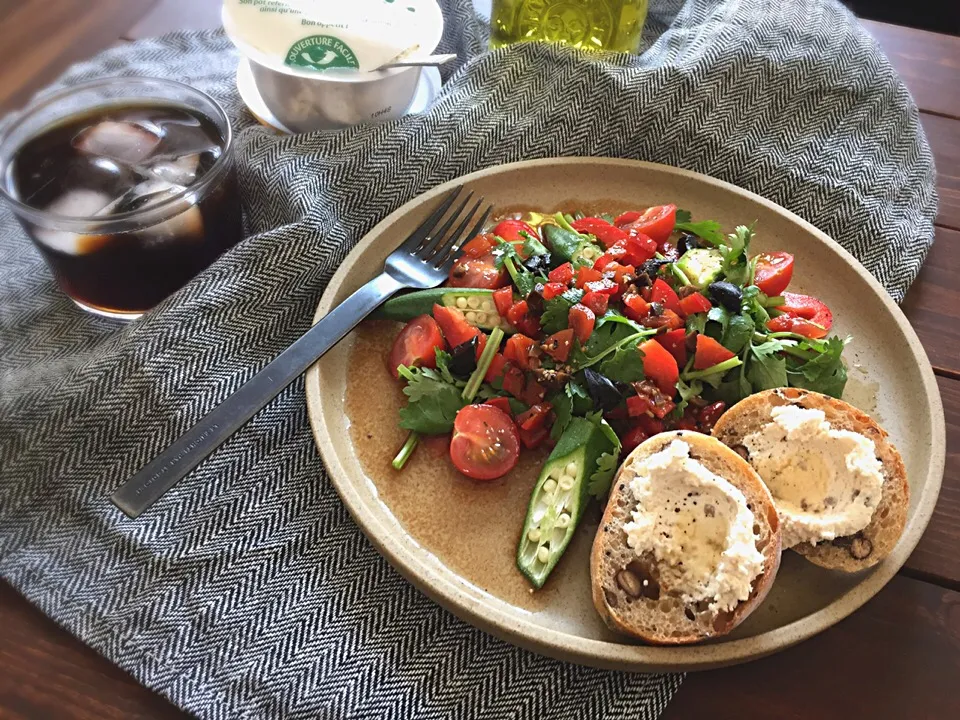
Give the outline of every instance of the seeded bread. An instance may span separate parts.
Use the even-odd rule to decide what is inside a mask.
[[[901,536],[906,522],[909,493],[905,467],[898,451],[889,441],[887,433],[869,416],[846,402],[815,392],[794,388],[781,388],[754,394],[738,403],[725,413],[714,427],[713,435],[742,455],[748,457],[743,438],[757,431],[762,425],[770,421],[772,408],[793,403],[801,407],[822,410],[826,419],[834,428],[857,432],[873,441],[877,457],[882,465],[883,484],[881,497],[868,526],[856,534],[816,544],[802,543],[790,548],[818,566],[848,572],[856,572],[873,566],[889,555]]]
[[[605,623],[613,630],[655,644],[687,644],[726,634],[746,618],[762,601],[771,587],[780,564],[781,542],[778,517],[770,494],[751,467],[740,456],[709,436],[689,431],[676,431],[656,435],[640,445],[627,457],[616,476],[604,515],[595,539],[591,556],[591,576],[594,605]],[[757,547],[764,556],[763,571],[754,581],[750,597],[729,612],[712,612],[707,603],[687,604],[658,582],[659,574],[654,557],[638,557],[628,545],[624,525],[631,520],[636,504],[624,470],[637,459],[659,452],[676,439],[683,439],[690,447],[690,454],[715,474],[729,481],[743,493],[756,521],[754,532],[758,537]]]

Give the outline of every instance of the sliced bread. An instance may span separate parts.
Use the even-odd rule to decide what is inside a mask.
[[[887,433],[869,416],[846,402],[815,392],[794,388],[783,388],[759,392],[739,402],[723,415],[712,430],[714,436],[749,460],[749,454],[742,440],[771,421],[771,411],[774,407],[794,404],[802,408],[819,409],[833,428],[859,433],[873,442],[883,478],[881,497],[867,526],[855,534],[815,543],[803,542],[791,548],[818,566],[848,572],[856,572],[877,564],[893,550],[904,529],[909,501],[909,488],[904,464],[898,450],[889,442]]]
[[[628,455],[618,472],[593,547],[591,557],[591,579],[594,605],[605,623],[613,630],[656,644],[687,644],[726,634],[739,624],[760,604],[772,585],[780,564],[781,546],[778,517],[770,494],[754,471],[739,455],[709,436],[689,431],[672,431],[649,438]],[[755,521],[752,531],[763,559],[761,572],[751,583],[749,596],[730,610],[716,611],[710,609],[705,601],[690,603],[661,581],[661,570],[651,552],[639,556],[629,545],[625,526],[633,520],[632,514],[637,505],[630,483],[634,463],[662,450],[679,438],[689,445],[689,456],[740,490]]]

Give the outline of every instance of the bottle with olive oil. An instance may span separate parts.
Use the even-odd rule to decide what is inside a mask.
[[[536,41],[560,42],[581,49],[635,52],[638,48],[648,8],[648,0],[493,0],[491,16],[491,48],[517,42]]]

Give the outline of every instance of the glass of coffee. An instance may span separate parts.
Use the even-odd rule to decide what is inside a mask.
[[[190,280],[242,237],[242,222],[232,155],[231,123],[220,106],[208,95],[178,82],[145,78],[111,78],[79,85],[44,98],[19,116],[0,139],[0,190],[51,269],[62,290],[81,308],[102,315],[129,319],[136,318]]]

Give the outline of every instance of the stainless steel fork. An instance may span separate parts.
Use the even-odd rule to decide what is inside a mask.
[[[468,192],[452,211],[447,213],[462,193],[463,187],[457,187],[447,195],[430,216],[386,260],[383,272],[351,295],[235,392],[229,396],[133,477],[118,488],[111,497],[112,502],[131,518],[137,517],[187,474],[384,301],[402,288],[424,289],[438,286],[446,278],[464,240],[474,236],[481,230],[492,208],[487,207],[476,222],[471,224],[484,202],[482,196],[465,212],[474,193]]]

